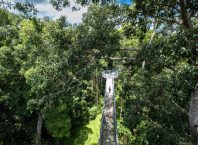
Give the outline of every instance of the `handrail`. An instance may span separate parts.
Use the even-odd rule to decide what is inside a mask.
[[[117,122],[116,117],[117,119],[116,114],[116,107],[115,94],[113,96],[113,104],[114,108],[113,106],[114,111],[113,109],[114,117],[114,136],[115,144],[118,145],[118,138],[117,134],[118,136],[117,127]]]

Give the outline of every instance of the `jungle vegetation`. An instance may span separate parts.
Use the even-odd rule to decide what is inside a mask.
[[[198,0],[135,0],[129,5],[119,5],[110,1],[95,1],[77,0],[76,3],[88,6],[88,11],[83,15],[82,24],[70,24],[64,16],[54,21],[48,17],[40,19],[36,17],[37,11],[30,2],[8,2],[4,0],[0,0],[0,119],[0,145],[29,145],[33,144],[40,145],[91,145],[98,144],[101,112],[102,111],[105,81],[101,75],[102,71],[113,67],[119,69],[119,76],[116,82],[116,98],[119,141],[119,145],[198,145],[198,139],[198,15]],[[58,10],[69,5],[69,0],[51,0],[51,4]],[[22,14],[16,14],[9,12],[9,8],[14,8],[19,10]],[[134,59],[125,59],[113,60],[110,58],[136,58]],[[135,49],[137,51],[124,51],[123,48]]]

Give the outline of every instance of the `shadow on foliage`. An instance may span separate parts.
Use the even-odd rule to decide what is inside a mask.
[[[67,138],[67,143],[65,144],[70,145],[84,145],[87,139],[88,139],[88,135],[91,133],[93,133],[93,132],[90,128],[86,127],[81,127],[81,128],[74,131],[75,132],[71,134],[71,137]]]

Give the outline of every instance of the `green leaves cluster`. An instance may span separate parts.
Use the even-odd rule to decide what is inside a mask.
[[[134,70],[131,79],[127,81],[123,87],[124,94],[126,95],[125,106],[124,123],[131,131],[135,137],[134,144],[197,144],[197,137],[190,131],[188,115],[189,103],[192,92],[196,89],[197,81],[197,57],[194,56],[197,54],[196,40],[197,34],[197,27],[192,31],[179,28],[175,30],[175,33],[169,34],[164,34],[158,31],[154,40],[149,44],[142,45],[142,50],[137,54],[138,59],[135,66],[133,64]],[[142,62],[146,62],[142,69]]]
[[[92,5],[85,17],[82,24],[78,26],[73,26],[67,22],[66,18],[62,17],[55,21],[43,19],[44,20],[36,19],[31,20],[21,18],[17,15],[11,14],[6,11],[2,10],[0,15],[5,15],[0,27],[5,31],[0,40],[0,73],[1,77],[0,82],[0,103],[2,114],[0,118],[0,123],[2,127],[0,139],[3,143],[14,144],[15,141],[18,144],[30,144],[35,141],[35,137],[38,114],[41,114],[43,118],[43,125],[42,130],[43,134],[42,143],[47,143],[50,139],[53,144],[58,140],[63,143],[65,138],[67,140],[72,136],[72,132],[86,123],[91,119],[95,118],[99,109],[95,106],[96,102],[96,95],[102,95],[95,92],[94,87],[99,93],[99,86],[93,86],[97,78],[94,81],[92,76],[98,75],[98,71],[106,67],[103,63],[107,60],[98,61],[100,58],[113,55],[112,49],[118,47],[120,36],[116,29],[116,25],[113,21],[118,21],[113,17],[118,15],[108,9]],[[104,17],[99,17],[106,13],[109,14]],[[7,32],[15,32],[15,35],[12,35]],[[108,25],[108,30],[103,27]],[[25,139],[21,141],[22,135]],[[6,26],[10,25],[9,30]],[[7,142],[8,138],[13,138],[11,139]]]

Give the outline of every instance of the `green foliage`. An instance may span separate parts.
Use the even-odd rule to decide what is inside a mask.
[[[93,119],[97,116],[98,110],[96,106],[93,106],[93,107],[89,109],[90,119]]]
[[[87,0],[75,0],[76,3],[81,5],[84,6],[91,4],[94,4],[92,3],[96,4],[101,3],[101,5],[104,5],[110,3],[115,3],[115,1],[113,0],[89,0],[91,1]],[[63,7],[67,7],[70,6],[70,1],[68,0],[50,0],[50,2],[54,7],[55,9],[59,11],[62,10]]]
[[[19,144],[30,144],[34,139],[36,122],[37,118],[36,114],[40,112],[44,113],[44,122],[46,126],[42,127],[54,138],[60,138],[69,137],[71,129],[77,126],[81,126],[89,120],[89,110],[94,104],[89,94],[90,90],[90,80],[85,77],[80,76],[79,74],[74,72],[79,68],[78,66],[75,70],[68,62],[74,63],[75,61],[71,54],[74,53],[75,44],[73,40],[75,40],[74,30],[71,26],[66,24],[66,20],[63,18],[56,21],[49,21],[44,23],[38,20],[34,21],[24,19],[20,24],[13,24],[13,28],[20,25],[20,29],[16,29],[17,31],[16,35],[7,35],[8,38],[2,37],[1,42],[0,57],[0,70],[1,79],[0,92],[1,100],[0,104],[2,109],[1,125],[2,125],[1,139],[3,143],[9,138],[13,138],[8,144],[15,142]],[[9,12],[4,21],[6,23],[10,23],[15,20],[9,20]],[[22,142],[20,139],[22,134],[25,138]],[[79,91],[75,92],[76,87],[80,87]],[[53,111],[50,106],[56,106]],[[77,65],[81,65],[79,61]],[[67,107],[63,108],[65,104]],[[54,120],[55,116],[58,118]],[[26,121],[30,119],[32,121]]]
[[[55,108],[54,106],[53,110],[50,111],[46,113],[45,117],[47,130],[48,130],[50,134],[54,137],[60,138],[65,137],[69,137],[70,135],[71,124],[71,120],[68,114],[68,107],[66,105],[62,104],[60,105],[62,106],[58,106]]]
[[[118,133],[119,137],[118,135],[119,140],[119,144],[122,145],[130,144],[134,144],[135,137],[133,136],[129,129],[125,126],[124,126],[123,122],[119,121],[118,124]]]
[[[59,11],[63,9],[61,8],[64,7],[69,6],[69,1],[67,0],[50,0],[50,2],[55,8],[55,9]]]
[[[170,132],[168,132],[168,129],[162,127],[162,126],[155,122],[143,121],[141,121],[141,122],[137,127],[135,131],[137,135],[135,143],[138,144],[150,144],[152,141],[152,143],[157,145],[160,144],[176,144],[177,140],[177,137],[173,134]]]
[[[73,145],[94,145],[98,144],[100,133],[100,127],[101,121],[100,123],[101,117],[101,115],[97,115],[94,120],[90,120],[87,124],[83,126],[74,133],[70,138],[69,140],[68,138],[68,143],[66,140],[66,144]]]
[[[198,35],[196,15],[197,3],[194,1],[187,1],[187,12],[191,14],[193,28],[189,29],[187,24],[182,21],[182,25],[175,22],[181,14],[175,10],[182,8],[178,1],[144,1],[135,0],[132,7],[112,5],[103,6],[90,5],[86,14],[85,12],[82,24],[72,26],[64,16],[55,21],[48,19],[42,20],[36,19],[28,20],[0,9],[0,102],[1,113],[0,120],[0,144],[32,144],[35,139],[36,123],[38,118],[37,114],[42,113],[43,117],[43,126],[42,130],[43,136],[43,144],[70,144],[76,145],[85,144],[89,145],[98,143],[100,127],[100,120],[101,116],[96,114],[102,105],[101,97],[97,101],[96,96],[103,96],[104,91],[104,82],[99,79],[101,71],[107,68],[110,63],[106,58],[113,57],[134,57],[138,58],[134,62],[120,61],[111,63],[120,70],[118,80],[116,80],[116,96],[117,110],[123,109],[118,118],[122,121],[118,123],[119,143],[123,145],[130,144],[174,145],[181,144],[198,144],[197,135],[192,133],[189,127],[188,113],[190,96],[197,86],[198,70],[197,63],[197,41]],[[26,14],[29,14],[34,11],[33,5],[25,3],[17,3],[15,6]],[[60,10],[62,6],[69,6],[68,0],[53,0],[52,3],[56,9]],[[138,47],[138,52],[124,52],[116,51],[121,47]],[[88,4],[88,1],[83,1],[79,0],[77,3],[84,4]],[[152,30],[154,25],[156,25],[157,30]],[[99,102],[98,106],[94,105]]]
[[[197,38],[195,32],[178,29],[176,33],[167,36],[157,35],[154,41],[149,45],[144,45],[138,56],[139,59],[137,63],[130,81],[127,81],[123,87],[123,91],[127,92],[126,95],[124,121],[125,124],[135,136],[134,144],[197,144],[197,137],[193,136],[190,132],[188,116],[188,112],[190,97],[192,92],[196,87],[197,81],[195,77],[197,77],[197,67],[192,64],[197,64],[197,58],[193,56],[196,54],[195,47],[198,44],[192,39]],[[141,63],[145,61],[144,69],[140,68],[139,62]]]
[[[83,50],[96,58],[99,59],[103,56],[103,57],[110,56],[114,55],[115,53],[114,49],[118,48],[120,44],[119,43],[120,35],[116,28],[119,24],[121,22],[122,18],[119,17],[121,13],[121,11],[118,7],[114,6],[100,7],[96,5],[91,5],[89,8],[88,12],[84,15],[83,20],[83,24],[78,28],[79,32],[77,45]]]
[[[34,7],[33,3],[30,2],[30,0],[20,1],[14,0],[12,1],[0,0],[0,7],[4,9],[13,9],[17,10],[23,14],[24,16],[29,18],[37,14],[38,10]]]

